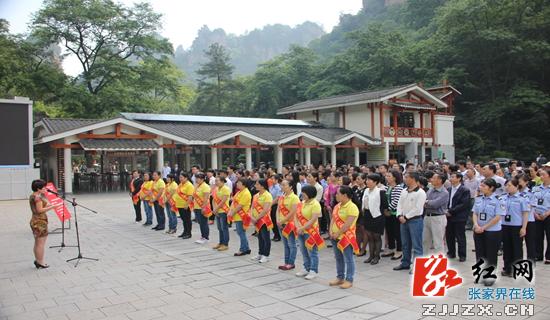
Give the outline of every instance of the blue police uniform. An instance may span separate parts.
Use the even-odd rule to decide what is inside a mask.
[[[501,241],[502,218],[505,214],[505,205],[499,196],[493,194],[489,196],[480,195],[476,198],[473,210],[474,214],[476,214],[476,221],[478,226],[483,227],[496,217],[499,217],[499,221],[480,234],[474,232],[474,241],[476,253],[476,260],[483,259],[487,265],[493,266],[497,267],[497,254]],[[491,284],[493,283],[487,282],[485,284]]]
[[[534,215],[534,209],[532,205],[532,201],[533,193],[527,187],[522,191],[520,192],[520,196],[525,197],[529,202],[529,211],[527,228],[527,232],[525,238],[527,253],[527,259],[534,261],[536,260],[536,225]]]
[[[502,197],[502,201],[505,205],[505,216],[502,222],[502,233],[503,251],[504,269],[502,274],[506,276],[511,276],[512,264],[519,260],[523,260],[523,240],[519,234],[523,224],[523,214],[530,211],[529,199],[518,192],[514,194],[507,194]]]
[[[536,253],[536,261],[542,261],[544,257],[548,261],[550,261],[550,218],[548,216],[543,220],[536,220],[535,225],[536,233],[535,231]],[[531,201],[534,213],[539,216],[550,210],[550,185],[541,185],[533,188],[533,195]],[[543,258],[544,242],[544,238],[546,235],[547,249]]]

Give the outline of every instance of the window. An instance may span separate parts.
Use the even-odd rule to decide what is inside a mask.
[[[328,127],[339,127],[339,112],[335,111],[330,111],[326,112],[320,111],[319,114],[319,122],[324,125]]]
[[[415,127],[414,120],[414,113],[410,112],[401,112],[397,114],[397,127],[413,128]],[[393,128],[394,124],[395,126],[394,121],[393,113],[391,113],[390,119],[390,123]]]

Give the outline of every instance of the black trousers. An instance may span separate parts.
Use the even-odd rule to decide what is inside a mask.
[[[523,259],[523,241],[519,234],[521,226],[513,226],[503,225],[502,228],[503,255],[504,267],[504,272],[511,272],[513,263],[519,260]]]
[[[527,259],[534,261],[536,260],[536,223],[537,222],[533,221],[532,222],[528,222],[527,227],[525,239],[527,252]]]
[[[535,234],[536,240],[536,256],[537,260],[541,260],[545,259],[550,261],[550,217],[548,217],[542,221],[535,221],[536,230]],[[546,251],[543,258],[544,247],[544,239],[546,235]]]
[[[264,224],[260,229],[258,233],[259,249],[259,255],[269,257],[270,253],[271,245],[270,233],[266,226]]]
[[[387,234],[388,244],[388,248],[391,250],[402,251],[402,246],[400,230],[400,223],[398,219],[395,215],[390,215],[385,218],[385,229]]]
[[[178,208],[178,211],[183,224],[183,235],[191,235],[192,228],[191,213],[191,212],[189,208]]]
[[[497,253],[499,249],[501,241],[501,231],[486,231],[480,234],[474,233],[474,241],[476,253],[476,261],[479,261],[480,259],[484,259],[486,265],[497,267]]]
[[[325,207],[323,207],[322,210],[322,216],[320,220],[320,231],[323,232],[328,232],[330,225],[330,220],[331,212]]]
[[[446,241],[448,250],[447,254],[452,257],[456,257],[457,252],[456,249],[456,243],[458,243],[458,256],[461,258],[466,258],[466,251],[467,253],[466,244],[466,238],[465,231],[466,221],[448,221],[446,228]]]
[[[270,215],[274,225],[273,231],[274,237],[274,239],[281,239],[280,231],[278,227],[277,226],[277,210],[278,206],[279,205],[275,204],[271,206],[271,210]]]
[[[133,204],[135,212],[136,217],[135,220],[136,221],[138,222],[142,220],[141,205],[141,200],[138,200],[137,204]]]

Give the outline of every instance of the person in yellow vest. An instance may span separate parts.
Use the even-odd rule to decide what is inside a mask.
[[[250,254],[251,252],[246,234],[246,230],[250,224],[250,218],[249,213],[252,197],[250,192],[246,185],[245,179],[241,178],[235,182],[236,192],[232,199],[231,209],[228,215],[228,220],[233,221],[240,239],[240,250],[233,255],[235,256],[242,256]]]
[[[338,203],[333,209],[330,228],[330,236],[333,247],[336,263],[337,278],[329,282],[329,286],[338,286],[343,289],[347,289],[352,287],[355,270],[355,266],[354,253],[358,254],[359,250],[355,235],[356,231],[356,222],[359,215],[359,210],[352,200],[354,194],[350,186],[343,185],[338,188],[336,195],[336,199]]]
[[[296,217],[296,228],[301,251],[303,258],[303,265],[304,269],[296,274],[296,276],[311,280],[318,276],[319,257],[318,251],[325,246],[324,239],[320,236],[318,220],[321,216],[321,206],[319,202],[316,198],[317,194],[317,188],[311,185],[305,185],[302,189],[302,198],[303,198],[301,210],[297,210]]]
[[[160,171],[155,171],[153,174],[153,195],[154,207],[157,220],[157,226],[151,228],[156,231],[165,230],[165,222],[164,203],[164,199],[163,201],[164,195],[165,183],[163,179],[161,179],[161,175]]]
[[[213,207],[212,210],[215,214],[215,216],[218,232],[219,230],[219,242],[213,249],[220,251],[226,251],[228,248],[229,238],[229,234],[228,219],[227,215],[230,211],[229,202],[231,194],[231,190],[229,188],[226,184],[226,178],[217,175],[215,182],[216,189],[212,193],[212,203]]]
[[[268,184],[266,179],[258,179],[254,186],[258,192],[253,199],[251,209],[251,224],[255,225],[256,228],[259,246],[259,250],[258,255],[250,259],[261,263],[268,263],[271,247],[270,230],[274,227],[270,215],[271,205],[273,201],[272,196],[268,190]]]
[[[279,270],[291,270],[295,268],[295,262],[297,251],[296,240],[295,217],[298,207],[300,205],[300,200],[293,190],[288,180],[283,180],[281,183],[283,194],[278,200],[277,217],[276,219],[278,227],[282,235],[284,250],[284,265],[279,266]]]
[[[176,215],[177,209],[175,206],[175,201],[172,199],[175,193],[178,186],[175,180],[175,176],[172,174],[168,174],[166,178],[166,185],[164,193],[165,208],[168,219],[168,230],[165,232],[168,234],[175,234],[177,231],[177,217]]]
[[[182,171],[179,176],[180,183],[173,197],[177,209],[183,225],[183,230],[182,234],[178,236],[183,239],[187,239],[191,238],[192,225],[191,216],[191,211],[190,206],[192,205],[193,201],[194,186],[190,181],[188,173]]]
[[[212,211],[210,205],[210,195],[211,189],[208,183],[205,182],[205,174],[201,172],[194,175],[196,182],[195,191],[193,195],[194,204],[193,204],[195,216],[200,228],[201,238],[195,241],[195,243],[200,244],[206,244],[209,240],[209,231],[208,218],[212,215]]]
[[[151,175],[148,171],[143,174],[143,179],[144,181],[141,188],[139,195],[143,203],[146,216],[146,221],[143,225],[144,227],[152,225],[153,213],[153,182],[151,179]]]

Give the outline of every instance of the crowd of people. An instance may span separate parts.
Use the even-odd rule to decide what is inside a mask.
[[[467,260],[466,230],[473,230],[475,261],[484,260],[487,265],[496,267],[499,254],[503,257],[502,276],[512,276],[511,264],[524,258],[524,247],[527,259],[550,264],[550,163],[520,167],[513,161],[505,168],[494,162],[476,164],[470,161],[459,161],[455,164],[443,162],[428,162],[421,165],[391,163],[374,166],[329,165],[309,166],[284,166],[281,173],[268,166],[246,171],[231,165],[225,170],[205,170],[193,165],[191,172],[166,170],[154,173],[133,171],[130,192],[134,207],[136,223],[142,221],[142,207],[145,212],[144,226],[152,226],[154,216],[156,221],[153,230],[176,234],[178,227],[178,216],[182,221],[181,239],[191,239],[194,220],[200,228],[197,244],[204,245],[210,242],[210,224],[216,223],[219,235],[214,250],[223,251],[229,250],[230,236],[229,229],[234,226],[239,238],[238,250],[233,254],[238,257],[252,254],[246,230],[252,228],[258,242],[258,252],[251,259],[260,263],[269,262],[272,242],[283,241],[284,260],[279,269],[294,270],[298,247],[303,259],[303,268],[295,275],[313,280],[319,273],[319,250],[332,246],[336,265],[336,277],[329,285],[346,289],[353,286],[356,257],[368,256],[363,263],[377,265],[383,257],[396,261],[395,271],[410,270],[415,257],[443,254],[462,263]],[[52,209],[43,198],[44,182],[33,184],[33,194],[30,199],[33,218],[31,225],[37,239],[45,230],[36,226],[45,211]],[[45,266],[42,256],[37,255],[37,265]],[[486,285],[494,284],[491,278],[485,280]]]

